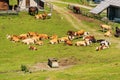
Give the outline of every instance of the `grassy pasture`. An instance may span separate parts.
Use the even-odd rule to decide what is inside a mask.
[[[53,11],[53,15],[51,19],[41,20],[35,20],[33,16],[29,16],[26,12],[20,12],[19,16],[15,15],[12,15],[0,16],[0,66],[0,80],[48,80],[46,79],[55,80],[118,80],[120,79],[119,74],[120,76],[120,55],[119,51],[120,46],[119,43],[115,42],[111,45],[110,49],[107,49],[99,52],[95,51],[95,47],[99,45],[100,44],[93,44],[90,46],[85,47],[65,46],[64,44],[60,44],[54,45],[48,44],[48,40],[44,40],[45,44],[42,46],[35,46],[38,47],[38,51],[32,51],[28,50],[28,45],[26,45],[19,43],[13,43],[6,39],[6,34],[14,34],[18,35],[24,33],[28,33],[26,32],[32,31],[40,33],[45,33],[50,35],[55,34],[56,34],[61,37],[66,36],[66,32],[69,30],[76,30],[66,19],[62,19],[63,15],[55,11]],[[39,71],[31,73],[26,73],[19,71],[20,69],[21,64],[31,66],[37,63],[42,62],[47,62],[48,57],[55,57],[59,59],[72,57],[73,55],[77,62],[77,64],[69,68],[64,70],[50,71],[42,70],[44,71]],[[78,27],[83,28],[83,26],[87,26],[94,29],[96,31],[91,33],[94,33],[92,34],[100,33],[95,26],[98,24],[94,23],[91,23],[83,21],[81,22],[84,25]],[[112,40],[116,39],[118,41],[119,39],[112,37]],[[84,28],[88,31],[89,31],[89,28]],[[76,39],[74,42],[77,41]]]

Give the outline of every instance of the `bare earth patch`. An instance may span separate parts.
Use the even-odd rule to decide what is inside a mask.
[[[46,63],[48,62],[41,63],[37,63],[34,65],[30,67],[29,66],[29,70],[32,72],[41,71],[46,71],[57,70],[61,70],[72,67],[72,66],[76,64],[78,60],[76,58],[72,57],[68,58],[65,58],[61,59],[58,61],[59,67],[60,68],[52,68]]]

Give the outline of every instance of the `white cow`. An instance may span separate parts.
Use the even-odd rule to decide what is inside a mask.
[[[34,44],[35,43],[34,39],[28,38],[23,40],[22,39],[22,43],[29,45],[30,44]]]

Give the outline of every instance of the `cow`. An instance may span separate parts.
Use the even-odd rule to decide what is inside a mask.
[[[42,14],[43,20],[46,19],[48,14],[45,12]]]
[[[100,45],[105,45],[108,49],[111,44],[109,41],[106,40],[103,41],[102,42],[101,40]]]
[[[75,34],[78,38],[83,36],[85,31],[84,30],[80,30],[76,32],[75,33]]]
[[[94,43],[96,43],[96,40],[94,36],[90,35],[88,36],[84,36],[83,38],[84,40],[88,39],[90,41]]]
[[[73,45],[72,41],[68,40],[66,40],[64,41],[65,45],[73,46],[71,45]]]
[[[112,35],[112,31],[110,30],[108,30],[105,34],[104,32],[104,36],[109,37]]]
[[[19,39],[23,40],[24,39],[28,38],[28,34],[20,34],[19,37]]]
[[[38,41],[34,43],[37,45],[41,45],[39,46],[43,45],[43,41]]]
[[[36,7],[29,7],[29,14],[33,16],[36,16],[34,15],[38,14],[38,8]]]
[[[50,39],[54,39],[58,38],[58,35],[55,34],[51,36]]]
[[[99,26],[101,27],[103,32],[106,30],[111,30],[112,29],[111,26],[103,24]]]
[[[48,13],[47,16],[48,19],[50,19],[52,15],[52,13]]]
[[[68,30],[70,31],[67,31],[68,38],[71,40],[73,40],[74,39],[76,35],[75,31]]]
[[[101,46],[96,47],[96,51],[104,50],[104,49],[108,48],[108,47],[104,45],[99,45]]]
[[[49,41],[51,45],[52,44],[58,44],[59,42],[57,38],[53,39]]]
[[[75,36],[75,34],[76,36],[75,31],[73,31],[69,30],[68,32],[67,30],[67,35],[71,35]]]
[[[15,42],[19,42],[20,41],[19,36],[15,35],[8,35],[7,33],[6,37],[7,35],[7,39],[9,39],[11,41]]]
[[[29,50],[36,50],[38,49],[34,46],[29,46]]]
[[[98,51],[109,48],[109,46],[112,44],[108,41],[103,39],[100,39],[96,41],[100,43],[100,46],[96,47],[96,51]]]
[[[117,26],[115,32],[116,30],[116,32],[114,36],[117,37],[119,37],[120,35],[120,30]]]
[[[22,40],[21,42],[28,45],[30,44],[34,44],[35,42],[33,39],[29,38]]]
[[[117,26],[116,28],[116,34],[119,33],[120,33],[120,30]]]
[[[68,37],[62,37],[58,39],[60,43],[61,42],[66,42],[64,41],[68,40],[70,39]]]
[[[34,32],[28,32],[28,35],[29,37],[38,36],[38,33]]]
[[[77,13],[78,15],[80,12],[80,7],[76,6],[73,6],[73,12]]]
[[[49,39],[49,36],[46,34],[38,34],[38,36],[40,40],[45,39]]]
[[[42,14],[38,14],[34,16],[36,17],[34,18],[39,19],[43,19],[43,18]]]
[[[87,39],[83,41],[77,41],[75,44],[75,46],[86,46],[90,45],[91,41],[90,41]]]

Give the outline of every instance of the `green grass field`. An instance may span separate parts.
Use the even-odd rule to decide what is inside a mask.
[[[31,51],[28,49],[28,45],[27,45],[20,43],[14,43],[5,38],[7,34],[15,34],[17,35],[31,31],[41,33],[45,33],[49,35],[57,34],[59,37],[66,36],[66,31],[71,30],[77,31],[66,18],[62,19],[63,15],[55,11],[53,11],[53,15],[51,19],[41,20],[36,20],[33,16],[29,16],[27,12],[20,12],[19,15],[8,15],[0,16],[0,80],[120,80],[120,51],[120,43],[115,41],[119,41],[119,38],[112,37],[110,38],[113,43],[112,44],[109,49],[103,50],[98,52],[94,50],[99,44],[96,43],[86,47],[66,46],[63,44],[58,44],[54,45],[48,44],[50,40],[45,40],[43,46],[35,46],[39,49],[36,51]],[[21,71],[21,65],[32,66],[38,63],[43,62],[47,62],[47,59],[53,57],[58,58],[58,60],[65,58],[69,59],[74,56],[76,63],[76,64],[69,68],[57,70],[49,71],[46,70],[38,71],[30,73],[25,73]],[[87,26],[90,28],[85,28],[87,31],[91,31],[91,27],[95,32],[90,32],[96,35],[98,35],[96,33],[102,34],[101,32],[97,30],[96,25],[98,24],[94,23],[91,23],[83,21],[81,21],[82,26],[78,26],[81,28],[84,26]],[[100,38],[99,36],[95,37]]]

